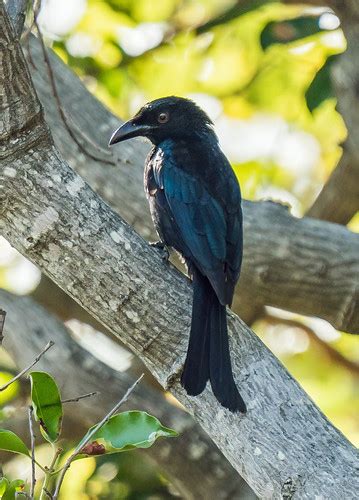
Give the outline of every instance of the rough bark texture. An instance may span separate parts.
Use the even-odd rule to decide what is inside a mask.
[[[65,426],[68,417],[88,427],[99,421],[135,380],[139,376],[131,367],[124,371],[116,371],[100,361],[74,341],[69,332],[62,324],[29,298],[19,298],[0,289],[0,304],[8,311],[8,320],[6,324],[4,346],[16,362],[19,369],[28,366],[49,340],[54,340],[55,346],[36,364],[36,369],[44,370],[53,375],[61,389],[63,399],[68,398],[94,391],[100,392],[96,397],[82,400],[65,406]],[[142,380],[123,409],[140,409],[152,413],[166,425],[179,430],[180,436],[174,440],[161,440],[147,452],[149,456],[171,480],[185,499],[224,499],[243,500],[256,498],[249,488],[219,451],[199,425],[185,412],[167,402],[160,393]],[[78,439],[82,436],[74,434],[72,438]],[[117,369],[121,370],[121,359]]]
[[[359,208],[359,150],[357,157],[350,153],[345,151],[337,167],[334,169],[319,195],[307,213],[307,216],[318,219],[331,221],[342,224],[347,224],[357,212]]]
[[[6,8],[7,8],[7,12],[10,18],[16,33],[19,38],[22,32],[25,20],[26,11],[28,0],[5,0]]]
[[[303,500],[316,498],[355,498],[359,487],[357,452],[338,430],[334,428],[285,369],[249,328],[236,316],[229,314],[230,341],[235,378],[248,407],[247,415],[232,414],[219,406],[209,389],[197,398],[188,397],[178,382],[186,347],[191,311],[191,288],[189,282],[177,271],[163,263],[159,255],[104,203],[63,160],[53,145],[28,75],[26,65],[19,46],[14,41],[10,26],[0,1],[0,39],[5,77],[2,81],[5,93],[3,112],[5,127],[1,134],[4,142],[2,167],[3,199],[0,227],[6,239],[34,262],[99,320],[124,341],[131,350],[141,358],[163,386],[167,387],[193,414],[237,470],[261,498],[297,498]],[[320,230],[322,222],[294,220],[283,208],[270,204],[246,205],[254,207],[252,214],[272,228],[275,235],[277,225],[282,231],[279,245],[282,267],[286,266],[285,252],[292,244],[284,239],[288,230],[292,241],[303,223],[308,247],[299,246],[294,258],[301,259],[312,247],[312,235]],[[346,256],[349,248],[357,245],[357,237],[342,227],[326,224],[326,242],[330,255],[338,256],[338,249],[332,246],[335,233],[345,242]],[[263,282],[273,271],[261,265],[259,275]],[[259,233],[256,245],[262,246],[265,238]],[[329,275],[332,270],[322,266],[319,273]],[[349,268],[355,259],[353,254],[345,263]],[[295,294],[300,293],[296,285]]]
[[[246,202],[244,206],[245,224],[245,247],[243,268],[233,307],[248,324],[260,307],[266,304],[308,315],[317,316],[329,321],[338,329],[354,333],[359,333],[359,315],[354,313],[358,300],[358,236],[338,226],[303,219],[299,220],[292,217],[284,208],[273,203],[254,203]],[[144,157],[148,149],[147,145],[139,141],[125,143],[115,150],[119,156],[116,168],[93,160],[84,155],[70,138],[59,117],[43,62],[43,58],[37,42],[33,39],[31,43],[31,55],[37,66],[37,70],[30,66],[35,85],[45,109],[47,121],[50,125],[56,145],[68,162],[92,187],[104,199],[142,235],[148,239],[154,239],[153,228],[142,187]],[[96,151],[94,144],[104,148],[111,133],[118,124],[118,120],[87,92],[79,80],[54,54],[51,59],[62,104],[71,119],[73,130],[84,130],[92,142],[85,145],[91,153],[108,160],[110,153]]]

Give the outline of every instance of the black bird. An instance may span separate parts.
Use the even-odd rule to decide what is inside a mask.
[[[192,320],[188,350],[181,381],[188,394],[194,396],[202,393],[209,379],[214,394],[221,404],[232,411],[246,412],[246,406],[234,382],[231,365],[227,330],[226,305],[231,305],[235,286],[240,274],[243,244],[241,198],[240,188],[236,177],[227,159],[221,150],[210,119],[205,112],[189,99],[171,96],[155,100],[145,105],[133,118],[122,125],[111,137],[110,145],[138,136],[147,137],[154,145],[146,160],[144,178],[144,185],[153,221],[160,239],[159,246],[172,247],[180,253],[186,262],[189,273],[193,280],[193,299]]]

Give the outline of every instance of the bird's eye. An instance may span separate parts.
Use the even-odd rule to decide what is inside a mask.
[[[161,124],[168,122],[169,118],[169,113],[167,112],[160,112],[157,117],[157,121]]]

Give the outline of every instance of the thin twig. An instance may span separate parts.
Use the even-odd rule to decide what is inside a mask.
[[[3,330],[5,322],[6,314],[6,313],[4,310],[0,309],[0,347],[2,343],[4,337],[3,336]]]
[[[97,391],[93,391],[95,392],[88,393],[74,398],[66,399],[61,401],[62,404],[67,403],[73,402],[77,402],[80,400],[97,395],[100,393]]]
[[[38,17],[41,7],[42,0],[33,0],[32,3],[33,20],[32,21],[26,30],[23,32],[22,37],[22,41],[23,41],[27,40],[29,35],[31,32],[33,28],[35,23],[35,19]]]
[[[53,500],[57,500],[60,489],[65,475],[67,471],[70,467],[72,461],[90,441],[92,438],[104,424],[106,424],[109,420],[118,410],[122,404],[126,402],[128,398],[137,385],[141,380],[145,374],[142,374],[127,391],[121,399],[103,419],[93,428],[89,434],[85,436],[79,443],[73,452],[67,460],[61,470],[54,494],[53,495]]]
[[[316,333],[314,329],[298,320],[278,317],[268,313],[261,320],[269,324],[275,325],[280,324],[287,325],[288,327],[299,328],[303,330],[308,335],[310,339],[318,345],[327,355],[331,359],[338,364],[343,366],[357,376],[359,375],[359,364],[347,358],[334,348],[328,343],[321,339]]]
[[[73,140],[82,152],[87,156],[95,161],[97,161],[115,166],[116,166],[116,162],[95,156],[86,149],[83,144],[79,141],[71,127],[68,119],[63,109],[62,105],[57,89],[54,75],[51,64],[43,38],[42,34],[39,27],[36,16],[34,17],[34,21],[40,42],[43,55],[44,59],[46,65],[51,87],[57,105],[58,111],[67,131]],[[99,151],[108,155],[108,152],[103,150],[96,145],[92,144],[91,140],[81,131],[81,135],[87,142],[91,143],[93,147]]]
[[[43,488],[44,493],[45,493],[50,500],[54,499],[53,498],[52,494],[45,488]]]
[[[28,418],[30,435],[31,447],[31,477],[30,498],[33,499],[34,497],[34,491],[36,482],[35,471],[35,436],[33,428],[33,407],[30,405],[28,409]]]
[[[54,345],[54,341],[49,341],[47,344],[30,365],[26,367],[7,383],[0,387],[0,392],[4,391],[8,387],[14,382],[21,377],[34,366],[49,349]]]

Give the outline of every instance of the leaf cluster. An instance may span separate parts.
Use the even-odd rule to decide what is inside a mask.
[[[45,476],[41,491],[41,498],[45,494],[51,498],[57,498],[59,482],[53,496],[49,490],[56,484],[56,479],[65,473],[64,468],[66,464],[63,450],[57,445],[61,436],[63,413],[63,405],[59,389],[53,377],[46,372],[38,371],[32,371],[29,375],[31,386],[31,405],[35,420],[38,424],[43,438],[53,446],[54,453],[51,465],[47,466],[38,463],[33,454],[35,450],[29,450],[23,440],[12,431],[5,429],[0,429],[0,450],[22,455],[32,460],[44,472]],[[75,449],[80,451],[73,454],[72,460],[80,460],[88,457],[128,451],[140,448],[150,448],[159,437],[173,437],[177,435],[176,431],[162,425],[158,419],[143,411],[128,411],[120,413],[116,413],[105,421],[90,428]],[[4,477],[0,481],[0,497],[4,500],[13,500],[20,493],[29,498],[28,488],[24,481],[19,479],[11,481]]]

